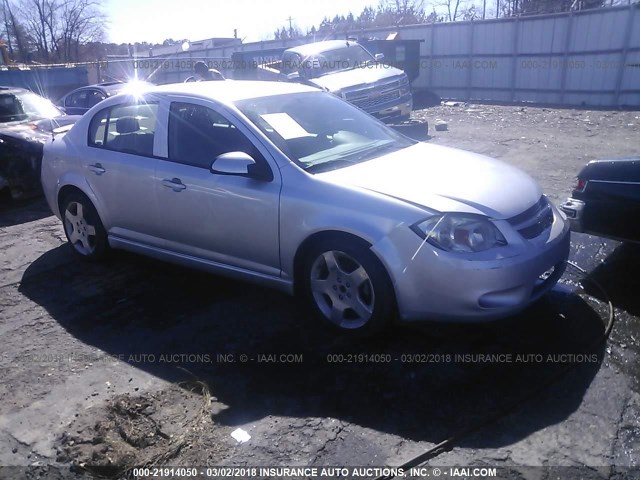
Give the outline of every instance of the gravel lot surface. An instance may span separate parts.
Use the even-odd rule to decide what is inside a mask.
[[[432,323],[397,328],[381,339],[354,341],[336,337],[311,321],[290,297],[260,287],[174,267],[124,253],[115,253],[105,265],[77,262],[66,243],[60,221],[52,216],[42,199],[0,206],[0,463],[0,478],[80,478],[95,474],[120,477],[132,466],[368,466],[401,465],[453,435],[462,432],[444,453],[428,460],[431,466],[573,466],[565,471],[519,470],[511,478],[630,478],[630,467],[640,467],[639,269],[640,247],[575,233],[572,242],[572,260],[589,272],[586,277],[570,269],[554,292],[519,316],[486,325],[451,325]],[[430,142],[454,146],[497,157],[530,173],[555,202],[566,199],[578,170],[589,159],[637,154],[640,149],[640,113],[471,105],[418,110],[413,117],[430,121]],[[615,307],[616,324],[608,342],[599,344],[610,312],[594,281],[602,285]],[[230,434],[240,427],[252,437],[240,444]],[[434,131],[435,120],[447,122],[448,131]],[[41,466],[40,470],[24,470],[24,466]]]

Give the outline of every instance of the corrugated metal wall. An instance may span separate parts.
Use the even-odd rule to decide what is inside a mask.
[[[390,32],[399,31],[402,39],[421,39],[419,76],[413,83],[414,89],[430,89],[446,99],[504,102],[527,102],[562,105],[619,106],[640,107],[640,5],[636,3],[628,6],[595,9],[569,13],[468,22],[442,23],[348,32],[348,36],[385,38]],[[231,54],[236,51],[266,50],[297,45],[303,41],[274,41],[237,46],[175,53],[165,67],[156,68],[152,80],[159,83],[182,81],[193,73],[183,65],[183,60],[203,58],[230,65]],[[140,68],[143,75],[151,72],[151,68]]]
[[[400,30],[403,39],[422,39],[420,76],[414,83],[414,87],[431,89],[444,98],[475,101],[528,102],[568,105],[621,106],[640,106],[640,4],[622,7],[605,8],[560,14],[469,22],[440,23],[426,26],[406,27]],[[383,35],[389,30],[379,30],[366,33]]]
[[[36,93],[54,100],[57,99],[69,91],[81,86],[86,85],[88,80],[88,70],[85,66],[69,67],[48,67],[29,68],[8,68],[0,69],[0,85],[7,86],[15,86],[29,89]]]

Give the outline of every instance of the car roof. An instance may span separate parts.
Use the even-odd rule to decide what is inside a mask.
[[[93,89],[98,89],[108,93],[117,92],[123,89],[127,84],[124,82],[106,82],[84,87],[82,88],[88,89],[92,88]]]
[[[301,45],[289,49],[286,51],[297,53],[303,56],[307,56],[317,54],[321,52],[338,49],[357,44],[357,42],[352,40],[327,40],[329,41],[324,41]]]
[[[70,95],[80,91],[89,90],[100,90],[110,96],[118,93],[128,86],[130,84],[128,82],[118,81],[110,81],[96,84],[88,85],[77,88],[65,94],[62,98],[65,98]],[[141,82],[146,85],[153,86],[153,84],[146,82]]]
[[[246,81],[225,80],[223,81],[209,81],[178,83],[159,86],[148,89],[146,92],[154,93],[152,92],[180,95],[187,95],[200,97],[208,99],[213,99],[222,103],[228,103],[240,100],[286,94],[318,91],[319,89],[298,83],[294,83],[271,81]]]
[[[0,86],[0,94],[6,93],[10,94],[23,93],[35,93],[30,90],[19,87],[11,86]]]

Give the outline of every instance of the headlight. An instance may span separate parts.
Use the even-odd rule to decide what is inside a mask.
[[[488,218],[477,215],[470,215],[446,213],[428,218],[411,226],[413,231],[433,245],[445,251],[458,252],[480,252],[498,246],[506,245],[507,243],[504,237],[494,224]]]
[[[399,83],[400,83],[400,95],[402,96],[408,94],[410,91],[410,87],[408,78],[405,74],[401,79]]]

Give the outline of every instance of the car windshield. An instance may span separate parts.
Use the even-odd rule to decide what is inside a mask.
[[[406,148],[416,142],[396,132],[364,112],[330,94],[322,92],[308,92],[250,99],[236,102],[236,106],[284,153],[302,168],[312,173],[334,169],[369,160],[390,152]]]
[[[369,64],[375,62],[375,58],[366,50],[361,46],[356,44],[314,54],[309,56],[302,61],[300,70],[305,78],[315,78],[332,73],[360,68]]]
[[[51,118],[63,115],[63,113],[52,104],[52,102],[31,92],[22,93],[0,94],[0,123],[19,121],[38,120],[38,119]]]

